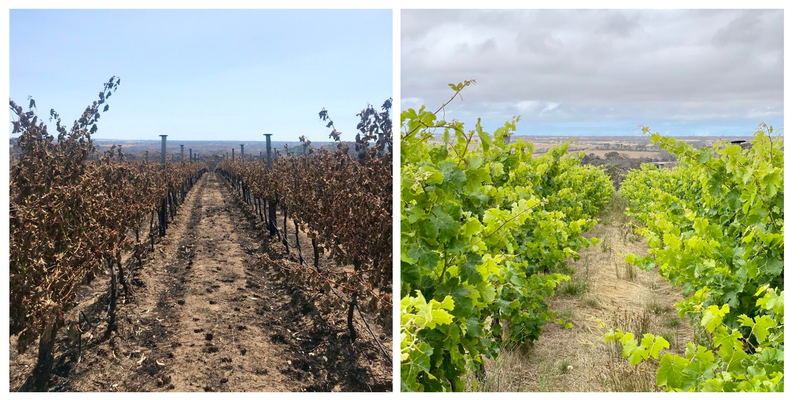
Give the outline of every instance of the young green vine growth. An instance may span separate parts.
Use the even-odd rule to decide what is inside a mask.
[[[783,391],[784,247],[784,162],[783,139],[769,126],[761,123],[749,147],[720,142],[711,148],[697,148],[643,128],[643,133],[649,134],[653,143],[675,155],[680,165],[670,171],[647,167],[630,173],[619,191],[630,201],[629,214],[644,226],[638,230],[650,246],[649,256],[626,255],[626,261],[648,270],[658,267],[658,272],[675,286],[681,287],[687,299],[676,304],[680,317],[688,316],[701,333],[696,343],[688,343],[684,357],[660,351],[670,347],[663,338],[648,335],[639,343],[629,334],[621,331],[609,332],[605,340],[622,342],[624,355],[635,365],[644,364],[649,359],[659,360],[656,382],[667,390],[696,391]]]
[[[555,316],[548,308],[545,299],[553,294],[557,285],[570,277],[558,273],[570,259],[578,260],[578,250],[598,242],[581,235],[595,224],[594,215],[614,192],[609,176],[596,167],[580,166],[580,156],[568,156],[568,143],[555,146],[541,157],[534,157],[533,145],[521,140],[507,144],[520,119],[516,116],[491,133],[484,130],[479,118],[473,129],[467,129],[463,122],[445,120],[445,107],[476,81],[465,81],[449,85],[455,94],[434,113],[424,107],[402,111],[401,171],[402,193],[401,233],[401,386],[403,391],[462,391],[466,389],[465,378],[469,373],[482,373],[484,359],[495,357],[504,342],[525,344],[537,339],[545,323]]]

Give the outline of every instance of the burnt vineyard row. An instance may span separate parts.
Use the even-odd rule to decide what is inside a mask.
[[[10,109],[18,119],[13,124],[21,157],[10,168],[10,335],[17,335],[17,351],[21,353],[38,342],[38,359],[33,371],[20,390],[46,390],[53,364],[56,335],[64,326],[79,334],[107,322],[106,337],[114,331],[117,299],[129,291],[128,281],[158,237],[163,235],[191,187],[209,170],[205,162],[158,163],[126,160],[121,148],[113,147],[98,158],[91,137],[96,131],[101,112],[108,111],[107,101],[120,82],[114,76],[105,84],[98,101],[89,106],[69,130],[52,109],[49,118],[56,121],[56,135],[48,133],[48,127],[36,114],[33,100],[27,110],[10,100]],[[351,340],[356,338],[352,327],[354,311],[367,313],[387,332],[391,331],[391,153],[371,151],[354,160],[343,151],[320,151],[311,155],[279,157],[270,171],[265,162],[221,162],[216,170],[236,187],[246,204],[253,205],[264,218],[279,208],[308,232],[317,251],[327,251],[337,264],[327,270],[302,263],[286,272],[297,283],[317,285],[329,298],[327,310],[349,309]],[[109,303],[103,319],[93,322],[80,318],[68,326],[66,315],[78,304],[77,291],[105,270],[109,271]],[[279,266],[264,255],[264,264]],[[271,232],[281,234],[273,222]]]

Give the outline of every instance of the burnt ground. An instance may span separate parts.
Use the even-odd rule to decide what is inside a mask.
[[[266,238],[263,230],[219,176],[209,173],[191,190],[168,230],[129,281],[130,293],[118,306],[116,331],[108,338],[104,338],[105,322],[84,334],[79,363],[77,347],[64,328],[59,333],[56,348],[56,361],[50,387],[54,391],[391,391],[393,373],[362,324],[357,324],[358,339],[352,345],[348,336],[345,312],[322,313],[317,309],[320,291],[287,283],[280,272],[263,268],[257,261],[257,254],[266,253],[277,262],[292,263],[296,256],[287,253],[278,240]],[[93,319],[101,317],[107,303],[107,276],[102,276],[83,290],[79,305],[68,318],[77,319],[77,310],[82,310]],[[17,354],[13,337],[10,344],[10,390],[20,387],[33,368],[36,358],[35,344],[22,354]],[[372,323],[372,329],[391,353],[391,335]],[[306,257],[310,256],[310,240],[300,231],[301,247]],[[323,254],[321,263],[333,264]]]

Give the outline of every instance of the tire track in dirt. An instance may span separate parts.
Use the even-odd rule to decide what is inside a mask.
[[[171,383],[176,391],[213,390],[282,391],[299,390],[299,386],[281,373],[278,367],[286,359],[282,354],[288,351],[284,346],[272,343],[257,321],[265,318],[255,313],[262,308],[257,302],[262,296],[252,289],[257,288],[249,278],[245,263],[249,256],[239,244],[242,239],[236,232],[234,220],[216,176],[210,173],[203,183],[199,209],[193,210],[193,217],[200,217],[196,224],[189,223],[182,242],[178,246],[178,256],[185,258],[185,283],[182,299],[178,301],[180,320],[173,335],[176,340],[170,345],[174,348],[173,357],[163,374],[171,377]],[[259,247],[256,242],[249,247]]]

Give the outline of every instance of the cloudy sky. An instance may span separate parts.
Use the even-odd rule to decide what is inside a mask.
[[[526,10],[403,10],[401,18],[402,109],[424,105],[436,109],[453,94],[446,84],[475,78],[478,84],[469,88],[448,109],[447,117],[467,121],[483,116],[484,126],[496,126],[514,115],[521,115],[518,135],[639,135],[639,124],[672,135],[748,135],[762,121],[782,128],[784,111],[784,15],[782,10]]]

